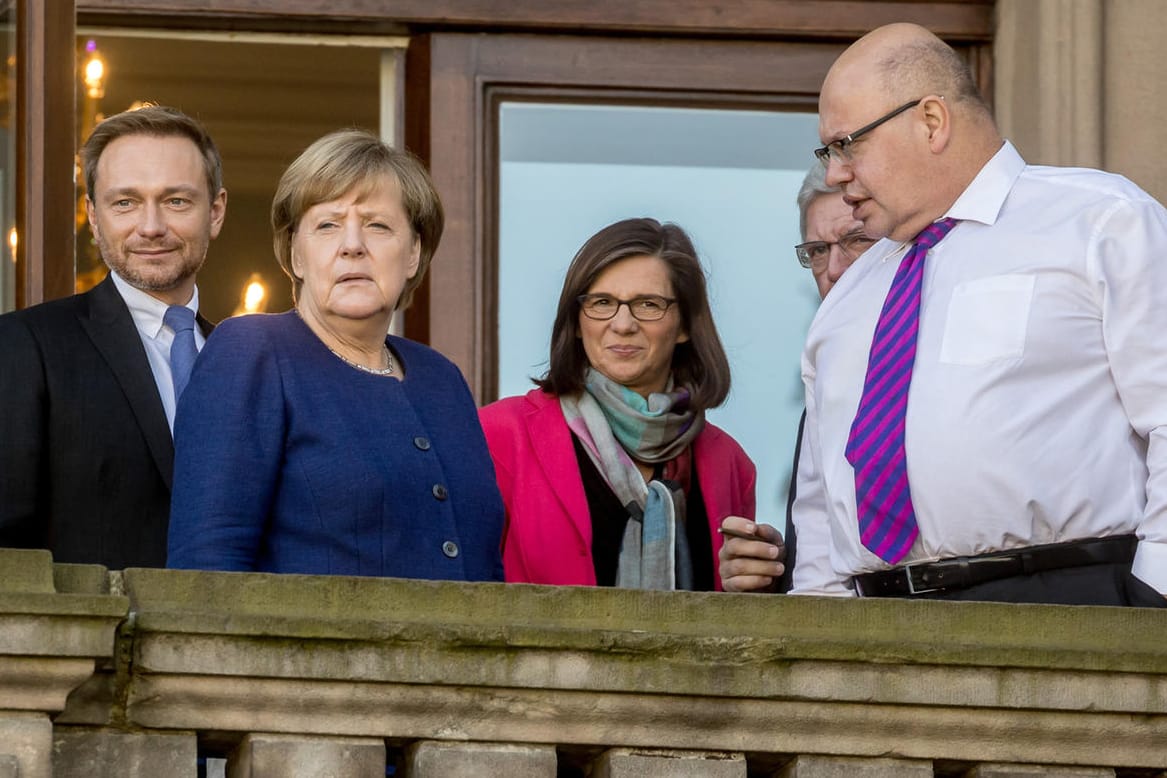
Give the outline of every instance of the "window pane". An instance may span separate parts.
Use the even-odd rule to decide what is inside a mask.
[[[503,103],[500,120],[499,395],[505,397],[531,389],[529,378],[546,372],[551,325],[566,268],[582,243],[601,227],[623,218],[645,216],[678,223],[691,235],[707,272],[714,315],[733,370],[733,389],[727,405],[710,413],[709,419],[733,435],[757,464],[759,518],[781,528],[793,445],[803,404],[799,360],[805,333],[819,301],[810,272],[800,267],[791,248],[799,242],[796,192],[818,146],[816,114],[803,113]]]

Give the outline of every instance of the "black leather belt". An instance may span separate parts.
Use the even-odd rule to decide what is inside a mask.
[[[903,597],[938,591],[961,589],[999,579],[1057,569],[1107,563],[1127,563],[1133,560],[1138,541],[1136,535],[1123,535],[1096,539],[1088,539],[1055,544],[1028,547],[970,557],[961,557],[906,565],[889,570],[862,574],[854,576],[858,593],[865,597]]]

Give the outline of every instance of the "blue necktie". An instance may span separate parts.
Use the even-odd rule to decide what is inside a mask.
[[[194,336],[195,313],[186,307],[174,305],[168,308],[164,316],[164,323],[175,332],[170,352],[170,363],[176,403],[179,399],[189,380],[193,366],[198,353]]]

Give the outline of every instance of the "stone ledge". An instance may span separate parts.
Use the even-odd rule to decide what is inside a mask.
[[[27,593],[55,593],[51,553],[46,550],[0,548],[0,585],[0,592]]]
[[[577,648],[573,645],[476,645],[464,634],[461,642],[419,634],[412,640],[361,641],[308,638],[176,634],[140,631],[135,648],[135,672],[141,676],[167,674],[230,678],[267,678],[301,682],[344,681],[629,692],[658,689],[678,694],[934,705],[954,705],[1167,714],[1167,679],[1155,674],[1055,671],[1038,669],[802,660],[775,658],[742,663],[738,641],[727,641],[720,658],[708,650],[686,654],[687,638],[657,636],[653,649],[625,650],[619,638],[602,647]]]
[[[676,592],[644,592],[576,587],[457,583],[365,578],[294,576],[138,569],[125,572],[125,586],[143,632],[365,641],[535,648],[542,646],[667,657],[671,651],[694,663],[732,664],[761,671],[767,662],[809,659],[894,663],[1167,673],[1167,612],[1143,609],[874,600]]]
[[[132,723],[148,728],[333,734],[355,736],[457,741],[530,742],[746,752],[819,754],[1051,764],[1150,767],[1167,764],[1167,716],[852,703],[697,697],[646,691],[642,694],[344,682],[307,683],[269,679],[217,678],[172,675],[137,678],[128,708]]]
[[[29,657],[0,656],[0,709],[49,712],[62,710],[71,691],[87,680],[94,671],[95,661],[90,658],[63,658],[36,656]]]
[[[50,595],[34,594],[22,595],[0,594],[0,655],[14,655],[68,657],[112,657],[114,642],[114,633],[119,623],[128,615],[128,601],[124,598],[81,595]]]
[[[128,616],[129,598],[109,595],[107,572],[104,567],[89,565],[53,565],[49,551],[0,549],[0,708],[48,713],[63,710],[69,693],[92,677],[97,660],[110,660],[114,656],[116,627]]]
[[[60,593],[101,595],[107,595],[111,594],[110,577],[110,571],[101,565],[75,564],[53,564],[53,580],[56,591]]]

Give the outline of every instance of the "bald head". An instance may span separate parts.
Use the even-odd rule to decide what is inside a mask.
[[[988,109],[976,87],[967,64],[953,49],[925,28],[914,24],[898,23],[878,28],[863,37],[844,52],[831,69],[823,86],[825,92],[833,78],[858,78],[887,97],[889,101],[898,104],[932,93],[945,96],[951,106],[959,104],[988,116]]]
[[[833,154],[827,172],[827,184],[840,187],[868,234],[906,240],[943,215],[1001,145],[1000,135],[964,61],[954,50],[922,26],[902,23],[880,27],[857,41],[842,54],[828,72],[820,94],[820,136],[824,145],[851,137],[857,130],[885,117],[885,121],[848,144],[847,155]]]

